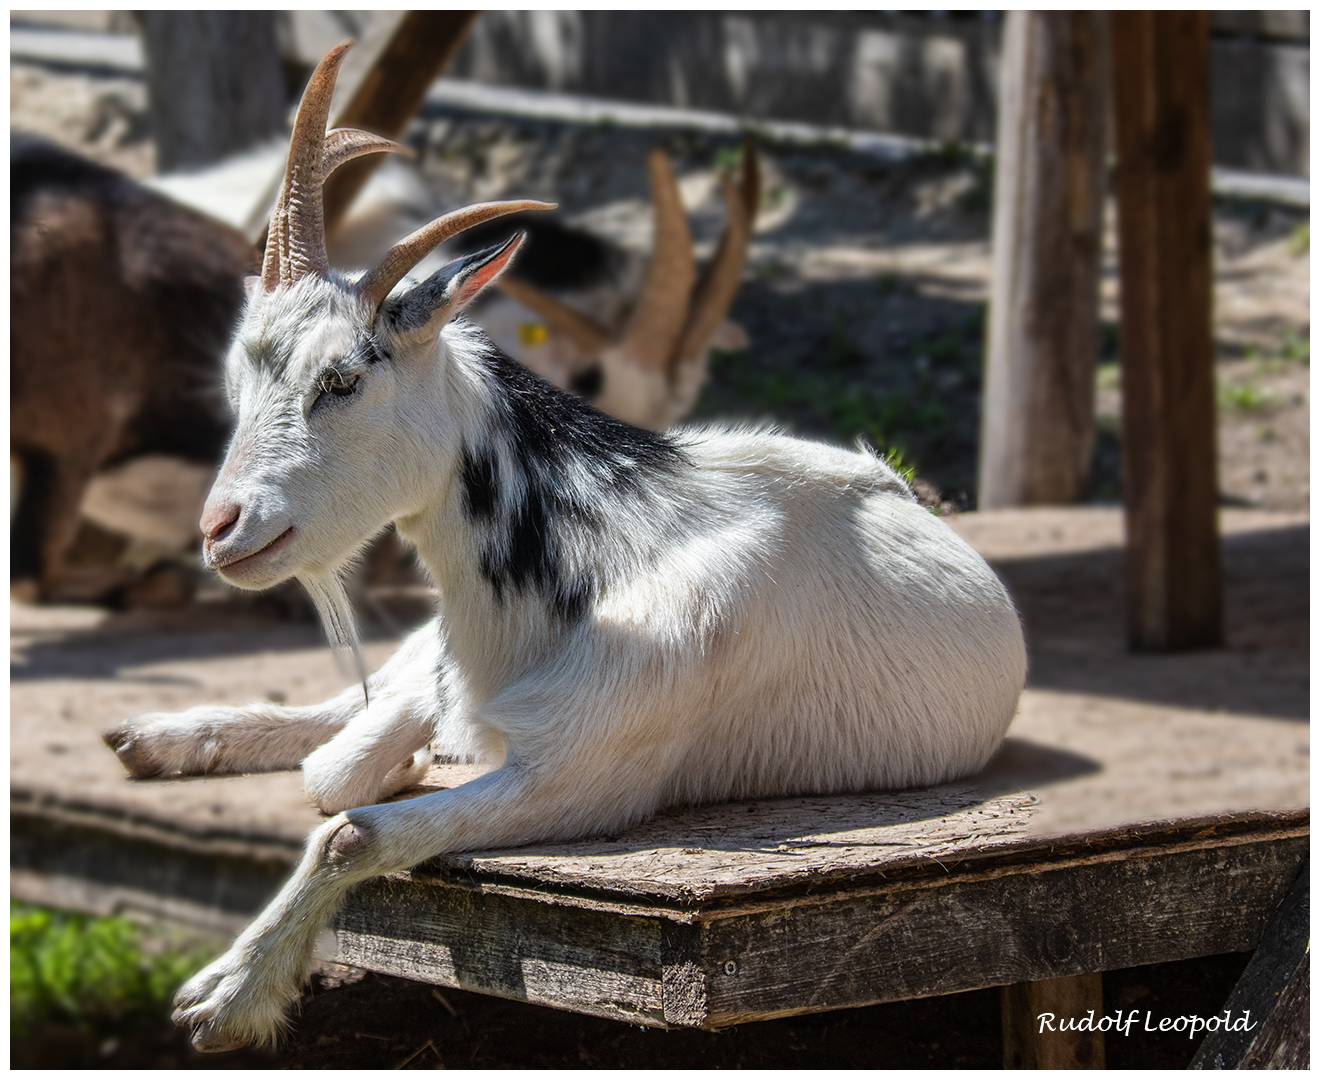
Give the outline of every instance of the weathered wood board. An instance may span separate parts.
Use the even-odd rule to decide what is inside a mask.
[[[1306,861],[1287,895],[1270,919],[1259,946],[1224,1007],[1228,1015],[1255,1018],[1248,1030],[1219,1030],[1209,1034],[1188,1068],[1198,1069],[1310,1069],[1309,970],[1310,966],[1309,865]]]

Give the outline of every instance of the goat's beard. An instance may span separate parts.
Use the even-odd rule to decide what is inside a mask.
[[[365,666],[359,647],[359,640],[353,608],[342,578],[343,571],[339,568],[305,571],[297,576],[315,606],[330,645],[341,666],[348,668],[362,682],[365,699],[367,695]]]

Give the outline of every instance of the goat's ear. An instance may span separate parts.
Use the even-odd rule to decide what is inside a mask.
[[[243,282],[247,298],[253,297],[261,288],[261,277],[254,275],[249,275],[244,278]]]
[[[520,231],[503,244],[461,257],[447,264],[425,281],[395,300],[387,300],[382,308],[396,331],[420,342],[433,340],[443,326],[497,279],[508,266],[528,234]]]

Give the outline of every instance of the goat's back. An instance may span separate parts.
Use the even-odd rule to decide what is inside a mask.
[[[977,771],[989,760],[1011,722],[1025,677],[1026,657],[1020,623],[1006,591],[986,562],[941,519],[919,505],[894,471],[874,457],[764,432],[724,433],[708,430],[686,440],[707,495],[708,566],[723,554],[721,572],[683,587],[682,576],[661,568],[675,624],[710,628],[702,640],[692,639],[694,677],[670,706],[679,726],[690,716],[665,802],[712,801],[733,797],[905,787],[938,783]]]

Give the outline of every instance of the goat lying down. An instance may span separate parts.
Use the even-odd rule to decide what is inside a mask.
[[[208,563],[233,585],[256,590],[298,576],[317,600],[332,640],[351,642],[351,616],[336,571],[391,520],[416,549],[440,588],[440,613],[361,687],[314,707],[208,707],[135,717],[105,737],[134,777],[302,767],[308,796],[332,818],[312,833],[294,877],[226,953],[178,991],[176,1018],[204,1051],[272,1041],[300,987],[317,936],[354,883],[445,853],[616,832],[670,804],[933,784],[978,771],[996,749],[1012,718],[1025,674],[1024,644],[1012,602],[988,566],[945,524],[920,507],[901,478],[877,458],[761,431],[700,429],[661,435],[625,425],[542,381],[496,351],[458,312],[510,264],[521,239],[456,260],[422,283],[406,281],[405,271],[456,229],[530,204],[486,204],[448,215],[403,241],[370,273],[344,276],[326,264],[319,191],[327,169],[350,154],[388,148],[364,133],[323,131],[341,45],[318,68],[298,113],[285,183],[265,256],[227,360],[227,386],[239,421],[201,522]],[[492,764],[492,771],[460,787],[382,805],[377,801],[417,781],[433,742],[445,753]]]

